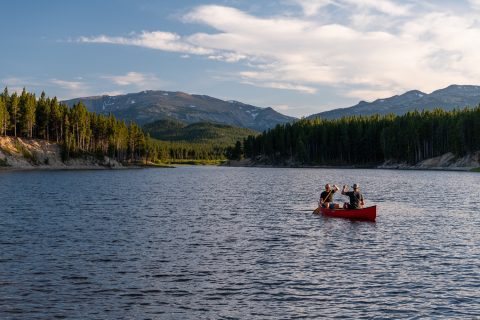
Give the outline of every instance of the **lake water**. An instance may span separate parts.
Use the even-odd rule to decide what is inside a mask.
[[[206,319],[375,318],[479,318],[480,311],[480,174],[461,172],[201,167],[183,167],[174,169],[156,169],[105,171],[0,172],[0,319]],[[309,212],[315,208],[320,188],[327,182],[340,185],[360,183],[368,204],[378,204],[376,223],[322,217]]]

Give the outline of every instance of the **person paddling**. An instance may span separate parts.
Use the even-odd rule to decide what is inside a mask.
[[[353,190],[354,191],[347,191],[349,186],[345,185],[344,185],[341,193],[344,195],[348,196],[350,199],[350,203],[345,202],[343,208],[346,209],[362,209],[365,204],[363,195],[360,192],[360,188],[359,184],[355,184],[352,186]]]
[[[339,190],[339,188],[335,185],[333,186],[333,190],[330,186],[330,184],[326,184],[324,189],[326,190],[321,193],[319,203],[319,207],[334,209],[339,208],[339,204],[335,204],[333,201],[333,196],[335,192]]]

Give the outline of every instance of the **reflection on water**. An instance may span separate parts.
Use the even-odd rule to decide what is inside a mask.
[[[70,318],[89,319],[144,319],[257,318],[261,319],[339,317],[366,318],[471,318],[479,315],[480,260],[479,174],[468,173],[407,171],[184,167],[176,169],[66,172],[17,172],[0,174],[0,290],[1,296],[0,319]],[[307,212],[315,207],[320,189],[326,182],[339,184],[361,183],[368,204],[378,204],[377,223],[357,222],[314,215]]]

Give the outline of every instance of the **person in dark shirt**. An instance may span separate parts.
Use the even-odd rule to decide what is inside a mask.
[[[327,208],[332,209],[339,208],[339,204],[335,204],[333,201],[333,196],[335,192],[339,190],[339,189],[335,184],[332,189],[329,184],[325,184],[325,189],[326,190],[321,193],[319,203],[319,207]]]
[[[357,184],[352,185],[353,191],[346,191],[348,190],[348,186],[344,185],[341,193],[344,195],[348,196],[350,199],[350,203],[345,202],[344,205],[344,209],[362,209],[365,204],[363,195],[360,192],[360,186]]]

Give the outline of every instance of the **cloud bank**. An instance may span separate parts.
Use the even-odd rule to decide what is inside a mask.
[[[215,32],[199,32],[182,36],[172,32],[156,31],[150,32],[146,31],[126,37],[112,37],[104,35],[78,38],[81,43],[103,43],[138,46],[165,51],[176,52],[184,56],[195,55],[227,63],[240,63],[244,70],[237,73],[240,82],[256,86],[298,91],[307,94],[315,93],[319,87],[329,86],[343,92],[344,96],[368,99],[382,97],[411,89],[429,91],[455,83],[475,84],[480,81],[480,24],[478,16],[480,1],[472,0],[464,3],[464,10],[457,10],[453,4],[438,6],[411,1],[371,0],[291,0],[290,4],[300,9],[296,15],[290,12],[276,16],[256,16],[232,7],[213,5],[198,6],[183,17],[183,22],[205,25]]]

